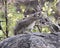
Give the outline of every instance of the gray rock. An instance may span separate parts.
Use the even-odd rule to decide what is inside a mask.
[[[4,40],[0,42],[0,48],[60,48],[60,33],[58,32],[59,33],[54,34],[56,33],[51,34],[45,33],[38,33],[26,34],[22,34],[11,37]]]

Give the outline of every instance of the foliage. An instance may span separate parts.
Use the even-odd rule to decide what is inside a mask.
[[[15,26],[15,25],[17,22],[19,20],[23,18],[24,18],[23,11],[24,13],[25,7],[26,6],[21,6],[22,12],[21,13],[17,13],[16,11],[16,7],[15,9],[13,2],[12,4],[10,4],[6,7],[8,7],[8,24],[9,28],[8,26],[9,32],[9,36],[12,36],[13,34],[13,30]],[[54,13],[56,9],[56,5],[57,1],[55,0],[53,1],[55,2],[45,2],[44,6],[42,8],[44,12],[42,12],[46,17],[45,13],[49,16],[53,16],[52,13]],[[43,27],[41,31],[44,32],[50,32],[48,28],[49,27]],[[0,20],[5,20],[4,16],[1,15],[5,14],[1,11],[0,12]],[[4,22],[2,23],[2,27],[5,33],[6,30],[6,23]],[[38,29],[36,28],[32,30],[34,31],[32,32],[38,32]],[[0,36],[4,36],[3,37],[6,35],[2,34],[4,33],[0,31]],[[55,19],[53,19],[54,21],[52,22],[55,22]],[[53,10],[54,10],[54,11],[53,12]]]

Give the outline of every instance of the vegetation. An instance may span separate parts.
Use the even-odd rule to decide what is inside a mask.
[[[17,13],[16,11],[16,7],[15,7],[13,2],[11,2],[11,3],[7,5],[8,10],[7,8],[7,10],[8,14],[7,12],[8,21],[8,25],[9,37],[15,35],[13,34],[15,26],[17,22],[18,20],[19,22],[19,20],[24,18],[24,14],[23,14],[25,10],[26,6],[25,8],[25,5],[21,5],[20,7],[22,11],[23,12]],[[44,6],[42,8],[42,13],[46,18],[48,16],[50,20],[54,23],[56,23],[57,20],[56,19],[54,15],[54,14],[56,11],[56,5],[58,1],[58,0],[51,1],[47,0],[49,1],[46,0],[44,3]],[[1,22],[1,25],[3,29],[3,30],[4,31],[0,30],[0,40],[4,40],[2,39],[6,38],[6,36],[3,32],[3,31],[6,32],[6,22]],[[5,21],[4,10],[2,8],[4,8],[4,7],[3,5],[1,9],[0,10],[0,20],[1,20]],[[45,26],[43,28],[42,26],[41,32],[45,32],[50,33],[50,31],[49,27]],[[36,26],[33,30],[33,32],[38,32],[38,28]],[[39,1],[40,3],[40,0]]]

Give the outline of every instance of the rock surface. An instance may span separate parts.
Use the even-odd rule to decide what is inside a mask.
[[[26,34],[22,34],[11,37],[4,40],[0,42],[0,48],[60,48],[60,32],[56,32],[58,33],[50,33],[52,34],[44,33],[38,33]]]

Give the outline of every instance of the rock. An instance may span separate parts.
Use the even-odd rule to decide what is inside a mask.
[[[45,33],[38,33],[26,34],[22,34],[11,37],[4,40],[0,42],[0,48],[58,48],[56,47],[60,48],[60,32],[55,33],[51,34]]]

